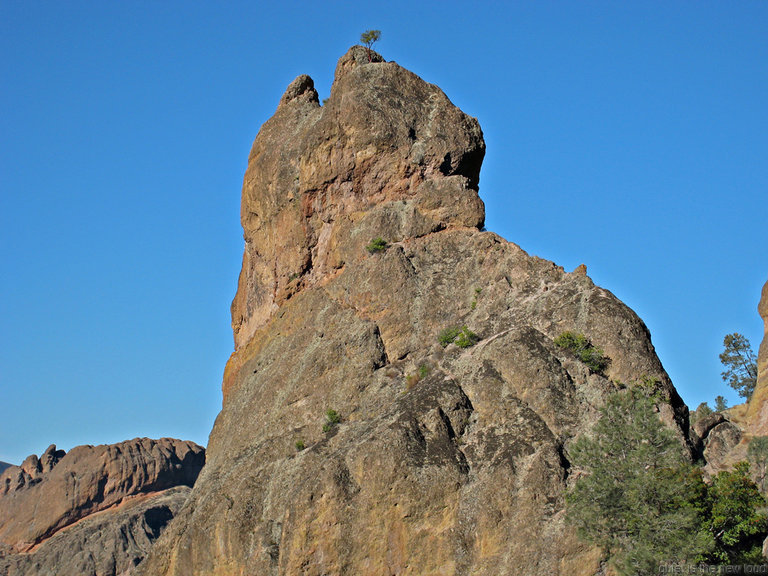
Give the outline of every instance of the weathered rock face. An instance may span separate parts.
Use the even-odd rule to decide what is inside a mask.
[[[768,281],[762,288],[761,299],[758,306],[758,311],[764,323],[764,336],[758,352],[758,376],[757,385],[749,404],[747,413],[748,429],[754,435],[768,435]]]
[[[20,467],[10,467],[0,477],[0,548],[8,552],[26,552],[66,527],[90,515],[123,503],[127,498],[155,493],[180,485],[192,486],[204,464],[205,452],[203,448],[191,442],[169,439],[152,440],[143,438],[112,445],[92,446],[78,446],[66,454],[52,446],[39,458],[30,455]]]
[[[339,61],[329,102],[321,108],[311,78],[301,75],[288,87],[274,116],[264,124],[252,148],[243,187],[241,216],[246,244],[242,270],[232,312],[236,347],[244,345],[269,319],[279,305],[301,289],[313,286],[358,257],[360,251],[371,239],[370,233],[387,229],[390,242],[424,235],[450,225],[476,227],[484,221],[484,207],[477,194],[478,175],[485,149],[479,124],[453,106],[443,92],[393,63],[383,63],[378,55],[370,66],[364,48],[353,49]]]
[[[108,511],[91,515],[60,531],[28,553],[14,554],[0,558],[0,576],[127,576],[145,557],[152,545],[186,501],[191,490],[188,486],[179,486],[167,490],[131,499]]]
[[[568,444],[591,427],[609,391],[642,379],[655,379],[664,418],[687,437],[687,411],[662,368],[643,322],[607,290],[596,287],[583,271],[571,274],[482,229],[484,210],[476,192],[484,146],[478,123],[453,107],[441,91],[391,62],[369,61],[359,46],[340,59],[329,102],[320,108],[309,77],[294,80],[254,143],[243,188],[242,217],[246,242],[243,270],[232,310],[236,349],[225,371],[223,408],[211,433],[207,463],[188,502],[138,570],[144,575],[341,574],[595,574],[599,555],[581,543],[564,521],[564,494],[569,482]],[[604,375],[596,374],[552,342],[565,329],[584,333],[613,360]],[[467,326],[481,338],[474,347],[440,346],[437,334],[451,326]],[[378,236],[389,242],[388,249],[370,254],[365,245]],[[323,429],[329,408],[341,413],[341,423]]]

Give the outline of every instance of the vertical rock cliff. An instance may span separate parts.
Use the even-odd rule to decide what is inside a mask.
[[[363,47],[354,47],[338,61],[330,99],[321,107],[311,79],[301,75],[286,90],[273,117],[262,126],[251,151],[241,199],[246,252],[232,312],[236,349],[225,370],[223,407],[211,434],[205,466],[188,502],[139,568],[144,575],[505,574],[595,574],[597,552],[581,544],[564,521],[564,495],[569,483],[568,442],[590,428],[608,393],[642,379],[656,382],[663,418],[686,437],[688,413],[659,362],[643,322],[608,291],[595,286],[583,270],[570,273],[483,229],[484,207],[477,193],[485,146],[478,122],[455,108],[441,90],[376,54],[370,63]],[[596,374],[552,342],[565,329],[584,333],[612,359],[605,373]],[[464,339],[438,341],[445,328],[464,329]]]
[[[748,405],[747,418],[749,432],[753,435],[768,435],[768,281],[763,287],[760,301],[758,307],[758,312],[764,323],[764,333],[758,354],[758,377],[756,389]]]

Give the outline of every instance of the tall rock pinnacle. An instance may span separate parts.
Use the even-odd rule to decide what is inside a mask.
[[[484,220],[484,207],[477,194],[479,173],[485,147],[479,123],[453,106],[444,93],[396,64],[385,62],[374,52],[371,64],[364,48],[355,46],[338,62],[330,98],[321,108],[312,80],[304,74],[295,79],[286,90],[274,116],[264,124],[252,147],[243,187],[241,216],[246,244],[238,290],[231,309],[236,348],[245,344],[257,328],[264,325],[281,303],[303,288],[311,287],[363,255],[362,249],[374,236],[386,235],[390,242],[418,237],[450,226],[480,227]]]
[[[484,209],[477,192],[484,145],[479,124],[456,108],[439,89],[376,54],[369,64],[365,49],[354,46],[339,62],[329,101],[321,108],[310,77],[300,76],[287,88],[273,117],[263,125],[253,145],[243,186],[242,217],[246,245],[238,289],[232,308],[236,349],[225,370],[223,406],[210,437],[205,466],[186,505],[138,569],[145,576],[342,574],[561,575],[596,574],[601,553],[582,543],[564,519],[565,492],[572,481],[567,451],[573,438],[590,430],[607,396],[618,387],[652,383],[662,417],[682,439],[687,433],[687,411],[655,354],[648,331],[640,319],[609,292],[594,285],[583,268],[572,274],[483,229]],[[597,374],[553,342],[565,330],[583,333],[610,357],[609,367]],[[465,335],[454,344],[446,333]]]

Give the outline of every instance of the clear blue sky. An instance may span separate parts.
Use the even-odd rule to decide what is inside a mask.
[[[110,443],[138,436],[175,436],[205,444],[221,401],[220,380],[233,345],[228,315],[243,252],[238,200],[251,142],[291,80],[300,73],[311,74],[322,97],[327,96],[336,61],[369,27],[383,30],[379,52],[441,87],[462,110],[478,118],[486,136],[487,152],[480,183],[489,229],[569,270],[584,262],[591,277],[630,305],[647,322],[661,360],[689,406],[725,393],[733,405],[739,398],[720,381],[719,354],[725,333],[742,331],[757,349],[763,332],[756,308],[768,265],[768,2],[451,2],[300,2],[92,1],[0,1],[0,460],[15,463],[53,443],[67,450],[78,444]]]

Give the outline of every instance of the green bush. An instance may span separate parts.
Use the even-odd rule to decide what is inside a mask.
[[[452,327],[444,329],[438,336],[438,340],[442,347],[444,348],[450,344],[454,343],[461,348],[467,348],[472,346],[480,340],[479,336],[470,330],[465,326],[461,327]]]
[[[295,442],[295,447],[297,451],[301,451],[305,449],[305,444],[303,440],[300,439]]]
[[[366,247],[367,251],[372,254],[384,251],[388,245],[386,241],[380,237],[372,239],[370,243]]]
[[[464,326],[461,331],[458,337],[455,341],[455,344],[461,348],[467,348],[472,346],[479,341],[479,336]]]
[[[328,409],[325,414],[326,421],[323,427],[323,432],[327,433],[331,431],[337,424],[341,422],[341,415],[336,411],[332,409]]]
[[[554,341],[557,346],[572,353],[594,373],[603,374],[604,370],[608,367],[610,360],[600,348],[593,346],[584,334],[569,331],[565,331],[558,336]]]
[[[443,348],[447,347],[449,344],[454,342],[461,332],[461,329],[457,327],[451,327],[445,329],[441,331],[438,337],[438,341]]]

